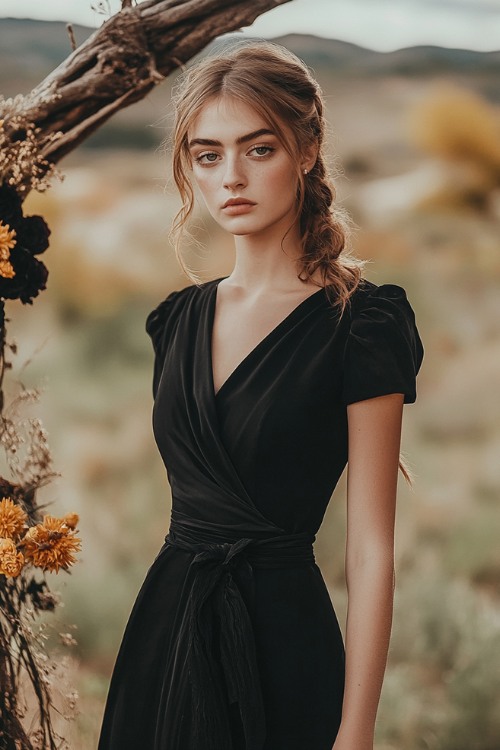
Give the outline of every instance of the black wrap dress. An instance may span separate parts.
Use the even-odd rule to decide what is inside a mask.
[[[344,646],[333,604],[314,556],[313,541],[348,457],[347,404],[394,392],[403,393],[405,404],[416,400],[416,379],[424,354],[411,305],[402,286],[363,281],[342,316],[330,306],[324,288],[301,301],[243,360],[215,395],[210,346],[219,279],[172,292],[147,317],[146,328],[155,349],[152,420],[154,434],[172,489],[172,511],[168,533],[143,582],[127,624],[109,686],[98,750],[331,750],[340,723],[344,681]]]

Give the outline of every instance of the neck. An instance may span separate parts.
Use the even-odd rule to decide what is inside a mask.
[[[302,253],[298,226],[292,228],[283,240],[286,229],[278,225],[274,231],[257,234],[235,236],[235,252],[236,256],[234,268],[231,274],[232,282],[249,290],[269,289],[286,291],[296,289],[301,289],[305,286],[297,277],[298,269],[297,260]]]

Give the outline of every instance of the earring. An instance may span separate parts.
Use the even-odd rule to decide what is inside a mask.
[[[303,170],[303,171],[305,175],[308,174],[308,170],[306,169]]]

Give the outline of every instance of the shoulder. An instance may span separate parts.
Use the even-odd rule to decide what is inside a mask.
[[[351,336],[361,332],[376,337],[392,337],[398,339],[402,336],[412,340],[415,346],[421,345],[416,322],[416,316],[405,289],[400,285],[389,283],[378,285],[365,279],[363,279],[351,297],[350,305],[348,305],[349,326]]]
[[[159,348],[162,339],[166,331],[177,319],[182,309],[192,300],[214,283],[214,281],[209,281],[199,284],[191,284],[181,289],[173,290],[150,311],[147,315],[145,325],[146,332],[152,339],[155,348]]]
[[[423,360],[424,349],[417,325],[414,311],[404,287],[389,283],[378,285],[363,279],[352,295],[348,310],[349,321],[344,360],[345,384],[345,398],[347,403],[385,393],[396,392],[405,392],[405,402],[410,403],[416,399],[415,379]]]
[[[173,314],[192,292],[192,289],[197,285],[191,285],[182,289],[172,291],[153,308],[148,314],[146,318],[146,332],[153,338],[157,335],[158,331],[166,322],[169,317]]]
[[[415,315],[406,291],[402,286],[391,283],[386,283],[378,285],[366,279],[362,279],[352,296],[350,309],[351,313],[351,319],[354,319],[370,310],[374,311],[378,309],[382,311],[391,311],[395,314],[399,311],[406,314],[411,318],[415,319]]]

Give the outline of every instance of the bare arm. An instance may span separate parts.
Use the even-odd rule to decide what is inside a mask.
[[[349,455],[347,486],[347,523],[346,574],[348,593],[348,608],[346,632],[346,677],[341,727],[332,750],[372,750],[376,716],[386,664],[392,621],[394,581],[394,534],[397,479],[403,408],[403,394],[389,394],[348,405]]]

